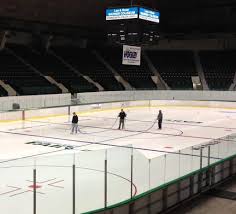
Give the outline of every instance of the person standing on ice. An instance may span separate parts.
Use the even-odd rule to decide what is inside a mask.
[[[163,114],[161,110],[159,110],[159,113],[157,117],[158,123],[158,127],[161,131],[162,127],[163,115]]]
[[[78,125],[78,117],[74,111],[72,119],[72,127],[71,134],[75,133],[76,135],[79,129],[80,132]]]
[[[125,126],[125,119],[127,115],[126,114],[123,110],[122,108],[121,111],[118,116],[119,118],[120,116],[119,127],[118,129],[122,128],[123,130]]]

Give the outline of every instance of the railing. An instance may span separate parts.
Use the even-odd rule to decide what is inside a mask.
[[[46,146],[48,151],[41,155],[21,158],[13,160],[1,160],[0,165],[0,171],[1,175],[0,180],[1,185],[0,198],[1,196],[0,208],[2,212],[10,214],[15,213],[21,209],[23,214],[50,213],[55,213],[59,214],[70,213],[81,213],[103,208],[95,212],[102,212],[107,209],[112,209],[121,205],[128,204],[161,187],[194,172],[197,172],[220,162],[223,160],[236,154],[236,135],[230,135],[224,138],[218,139],[196,147],[191,147],[175,152],[169,152],[157,150],[142,149],[131,145],[125,146],[110,145],[110,148],[104,149],[102,148],[108,144],[102,143],[87,142],[80,140],[75,140],[73,146],[70,140],[70,143],[54,141],[27,142],[28,146],[34,146],[43,151]],[[102,149],[93,151],[86,150],[86,145],[91,145],[94,144]],[[75,144],[79,142],[84,142],[79,147]],[[145,150],[145,155],[141,152]]]

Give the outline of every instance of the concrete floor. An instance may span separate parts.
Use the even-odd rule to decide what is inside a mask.
[[[235,214],[236,212],[236,199],[227,199],[219,197],[214,196],[214,194],[206,193],[199,197],[194,200],[187,203],[169,213],[172,214]],[[216,188],[219,190],[229,191],[236,194],[236,177],[234,177],[234,178],[218,187]]]

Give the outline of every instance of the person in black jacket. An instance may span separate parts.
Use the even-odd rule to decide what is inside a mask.
[[[158,127],[161,131],[162,127],[163,114],[161,110],[159,110],[159,113],[157,117],[158,123]]]
[[[78,117],[74,111],[72,119],[72,127],[71,134],[76,133],[76,135],[79,129],[78,126]]]
[[[120,116],[119,128],[117,129],[120,129],[122,127],[123,130],[125,126],[125,119],[127,115],[126,114],[123,110],[122,108],[121,111],[118,116],[119,118]]]

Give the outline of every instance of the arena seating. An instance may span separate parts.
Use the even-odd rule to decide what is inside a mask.
[[[207,82],[210,89],[215,90],[228,90],[230,86],[233,81],[236,70],[236,61],[235,57],[236,55],[236,51],[202,51],[198,54],[200,55],[201,62],[205,76]]]
[[[50,84],[45,78],[41,76],[37,73],[32,70],[13,55],[9,53],[5,48],[4,50],[0,51],[0,62],[1,66],[0,79],[4,81],[15,89],[19,95],[23,95],[44,94],[53,94],[58,93],[60,92],[56,86]]]
[[[15,46],[11,46],[11,49],[19,55],[21,56],[28,62],[32,65],[44,75],[53,77],[56,81],[63,84],[68,88],[71,93],[86,92],[96,91],[97,90],[94,85],[93,85],[86,80],[82,77],[75,73],[70,69],[67,67],[55,57],[52,55],[45,52],[41,52],[35,51],[28,47],[24,46],[14,45]]]
[[[69,63],[74,67],[82,74],[86,76],[89,76],[93,81],[97,82],[102,86],[103,86],[105,90],[113,91],[114,90],[123,90],[123,86],[115,79],[114,74],[111,73],[101,62],[96,59],[95,55],[92,54],[91,50],[87,49],[70,47],[66,48],[55,48],[54,50],[57,54],[61,56]]]
[[[71,93],[84,92],[90,92],[99,90],[93,85],[81,76],[88,76],[93,80],[103,86],[105,90],[124,90],[123,86],[114,78],[114,74],[107,69],[95,56],[90,49],[83,49],[72,47],[58,47],[52,49],[57,55],[61,57],[68,63],[74,67],[78,72],[65,65],[62,61],[49,52],[36,50],[24,45],[8,44],[6,49],[0,51],[0,60],[1,66],[0,79],[13,87],[19,95],[48,94],[61,93],[60,89],[46,80],[44,76],[50,76],[58,82],[66,86]],[[163,79],[171,89],[183,90],[184,89],[192,89],[192,76],[197,76],[193,55],[191,51],[169,51],[149,50],[147,53],[151,61]],[[233,81],[236,70],[236,61],[234,58],[236,55],[236,51],[199,51],[200,59],[206,80],[211,90],[228,90]],[[122,65],[122,49],[118,48],[104,48],[97,50],[109,64],[127,81],[137,90],[146,89],[157,89],[156,85],[151,78],[152,74],[144,60],[142,60],[141,66],[130,66]],[[8,51],[12,50],[15,54],[19,56],[36,69],[32,69]],[[7,92],[0,86],[0,96],[7,96]]]
[[[152,81],[151,76],[153,75],[149,70],[144,60],[142,60],[141,65],[142,66],[137,66],[123,65],[122,62],[122,49],[116,48],[112,48],[107,49],[100,49],[99,51],[105,59],[106,60],[107,60],[110,65],[114,67],[117,72],[136,89],[138,90],[145,89],[157,89],[157,88],[156,84]]]
[[[159,51],[153,50],[155,51],[149,51],[147,52],[153,64],[163,79],[168,85],[171,89],[183,90],[188,89],[193,89],[192,80],[191,81],[191,76],[197,76],[193,59],[193,53],[190,51]]]

